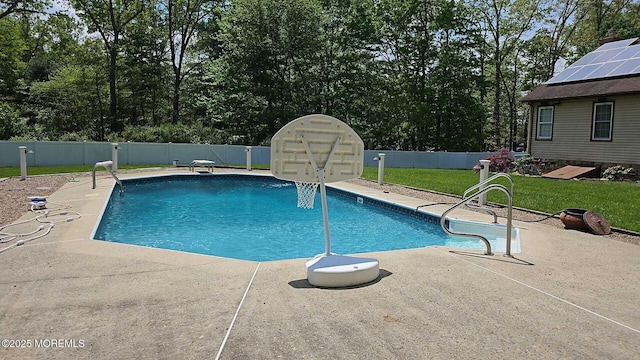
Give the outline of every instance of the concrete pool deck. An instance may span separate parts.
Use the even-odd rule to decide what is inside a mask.
[[[69,182],[48,198],[50,204],[62,204],[82,214],[81,219],[59,224],[47,236],[0,254],[0,334],[3,339],[24,341],[4,343],[0,358],[15,359],[45,358],[50,359],[86,358],[95,359],[199,359],[208,358],[235,359],[461,359],[508,359],[631,359],[640,356],[640,246],[542,224],[513,221],[521,230],[521,252],[511,259],[501,255],[483,256],[482,252],[436,247],[366,254],[380,260],[381,278],[366,286],[344,289],[320,289],[311,287],[305,279],[304,259],[258,263],[90,240],[90,235],[113,184],[113,179],[101,174],[93,191],[90,177],[79,177],[77,182]],[[340,185],[411,206],[425,201],[350,184]],[[172,173],[189,173],[186,167],[153,172],[120,174],[121,178]],[[479,215],[461,210],[453,215],[473,219]],[[445,208],[433,207],[429,210],[439,212]]]

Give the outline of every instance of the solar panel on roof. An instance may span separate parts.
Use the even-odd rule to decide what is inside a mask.
[[[568,68],[563,71],[548,81],[547,80],[547,84],[552,83],[559,83],[565,81],[568,77],[572,75],[580,69],[580,67],[575,67],[573,68]]]
[[[606,62],[618,55],[626,49],[623,48],[618,48],[616,49],[608,50],[601,52],[600,56],[594,60],[594,63],[598,62],[596,63]]]
[[[581,80],[587,78],[588,78],[589,74],[593,72],[600,67],[601,67],[601,64],[594,64],[590,65],[586,65],[582,67],[576,72],[572,75],[568,77],[565,81],[574,81]]]
[[[599,52],[595,52],[595,51],[585,55],[577,61],[570,66],[580,66],[588,64],[593,62],[596,58],[600,56],[602,54]]]
[[[624,48],[630,45],[635,42],[639,38],[629,38],[631,39],[627,39],[606,43],[600,46],[596,51],[609,50],[609,49]]]
[[[547,84],[554,84],[603,78],[636,74],[640,74],[640,44],[633,45],[639,38],[632,38],[608,43],[604,44],[597,49],[587,54],[560,73],[547,81]]]
[[[635,69],[640,66],[640,58],[636,58],[634,59],[630,59],[626,61],[617,68],[610,72],[611,76],[633,74],[637,73]]]
[[[640,45],[635,45],[627,48],[623,50],[623,51],[613,58],[610,60],[624,60],[640,56]]]
[[[601,66],[592,73],[591,72],[590,77],[595,79],[596,78],[605,77],[608,73],[612,71],[625,62],[626,61],[613,61],[601,65]]]

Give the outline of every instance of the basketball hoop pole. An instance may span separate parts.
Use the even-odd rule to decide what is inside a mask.
[[[325,179],[324,172],[324,168],[317,170],[319,181],[320,179],[320,188],[322,209],[324,226],[325,238],[325,255],[328,256],[330,255],[330,233],[328,217],[328,212],[326,196]]]
[[[312,153],[310,147],[302,133],[300,136],[306,151],[313,167],[320,182],[320,187],[322,208],[325,237],[325,255],[328,256],[331,254],[330,249],[330,233],[328,215],[328,210],[326,197],[325,176],[325,170],[328,166],[335,152],[341,137],[337,137],[327,158],[322,168],[318,166]]]

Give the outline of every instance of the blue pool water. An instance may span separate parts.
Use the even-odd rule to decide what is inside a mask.
[[[115,190],[110,198],[94,237],[101,240],[256,261],[264,261],[312,257],[324,252],[325,242],[320,196],[317,191],[314,210],[297,208],[296,185],[269,177],[232,175],[191,176],[174,176],[124,181],[125,191],[122,195]],[[351,254],[423,247],[433,245],[448,245],[455,239],[445,234],[437,224],[439,220],[426,214],[416,213],[411,209],[395,208],[380,201],[359,196],[338,190],[328,189],[328,207],[332,253]],[[473,241],[470,246],[478,247],[480,241]]]

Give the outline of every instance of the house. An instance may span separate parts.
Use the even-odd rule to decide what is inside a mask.
[[[602,170],[613,165],[631,166],[640,169],[640,42],[636,38],[605,43],[595,50],[589,53],[552,78],[523,97],[521,101],[528,103],[531,109],[528,121],[528,146],[527,151],[532,157],[554,161],[561,164],[600,166]]]

